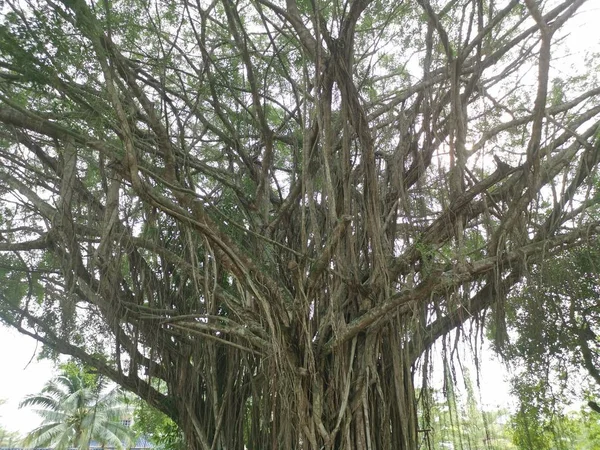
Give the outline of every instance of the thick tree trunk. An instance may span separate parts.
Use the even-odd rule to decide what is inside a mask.
[[[289,345],[286,351],[286,358],[277,361],[271,356],[250,358],[228,348],[213,346],[219,362],[216,366],[194,369],[198,355],[189,358],[194,362],[179,371],[172,387],[179,415],[178,421],[184,430],[191,448],[201,450],[213,448],[226,449],[247,449],[370,450],[416,449],[418,445],[417,412],[411,364],[401,330],[400,320],[396,320],[375,335],[359,334],[354,339],[326,354],[319,354],[318,349]],[[212,370],[218,370],[216,376],[211,376]]]

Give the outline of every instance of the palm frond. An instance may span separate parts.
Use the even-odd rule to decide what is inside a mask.
[[[49,396],[43,395],[28,395],[24,400],[20,402],[19,406],[20,408],[30,406],[40,406],[45,408],[55,410],[58,406],[57,400]]]
[[[39,427],[35,429],[24,438],[24,445],[27,447],[47,447],[53,444],[57,436],[64,434],[66,426],[64,423],[46,423],[48,424],[43,424]]]

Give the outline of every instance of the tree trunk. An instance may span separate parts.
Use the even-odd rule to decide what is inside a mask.
[[[245,444],[248,449],[329,449],[362,450],[413,449],[418,448],[417,411],[410,359],[401,338],[399,321],[395,321],[376,335],[369,336],[361,334],[326,355],[319,355],[318,348],[308,349],[290,344],[285,352],[285,359],[253,358],[215,346],[215,352],[221,352],[222,364],[216,368],[222,375],[215,377],[206,376],[214,367],[201,368],[191,364],[179,371],[173,386],[180,423],[192,448],[202,450],[209,449],[214,441],[217,449],[241,449]],[[307,359],[316,361],[306,365]],[[212,399],[211,392],[217,393]]]

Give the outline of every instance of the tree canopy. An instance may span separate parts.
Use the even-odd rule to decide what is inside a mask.
[[[597,428],[600,417],[600,408],[597,401],[600,396],[600,353],[598,336],[600,321],[598,317],[600,294],[599,284],[600,254],[598,246],[595,242],[582,247],[576,247],[530,270],[525,281],[512,295],[507,310],[507,320],[510,332],[514,337],[511,343],[504,348],[505,355],[515,366],[513,389],[519,400],[519,409],[514,421],[514,428],[523,448],[575,448],[574,441],[566,439],[574,425],[565,414],[565,410],[586,400],[592,412],[581,415],[581,423],[593,430]],[[589,434],[592,448],[600,443],[596,432]]]
[[[415,449],[422,440],[414,384],[429,377],[432,344],[469,321],[479,332],[488,324],[499,348],[507,342],[507,296],[535,267],[571,248],[598,238],[599,86],[593,53],[581,65],[590,70],[569,71],[562,67],[569,24],[586,0],[427,0],[388,2],[377,0],[240,0],[167,2],[160,0],[4,0],[0,22],[0,319],[55,351],[73,356],[146,400],[180,426],[191,449]]]

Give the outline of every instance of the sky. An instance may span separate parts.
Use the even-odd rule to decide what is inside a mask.
[[[22,335],[5,327],[0,324],[0,399],[6,400],[5,404],[0,406],[0,425],[11,431],[18,431],[23,435],[40,424],[40,419],[30,409],[18,409],[19,402],[27,395],[39,392],[43,385],[56,374],[53,365],[50,361],[38,361],[36,355],[40,348],[33,339]],[[563,66],[566,72],[567,67],[581,65],[586,50],[600,51],[600,0],[589,0],[571,24],[567,44],[571,52]],[[482,403],[486,408],[510,407],[512,403],[509,394],[509,385],[505,379],[510,375],[505,366],[492,356],[491,351],[487,351],[481,367],[481,397]]]
[[[40,391],[46,381],[50,380],[55,375],[53,363],[47,360],[37,361],[36,352],[41,349],[32,338],[23,335],[0,324],[0,399],[6,400],[5,404],[0,406],[0,425],[11,431],[17,431],[24,434],[39,425],[40,420],[37,415],[29,409],[18,409],[19,402],[28,394],[34,394]]]

